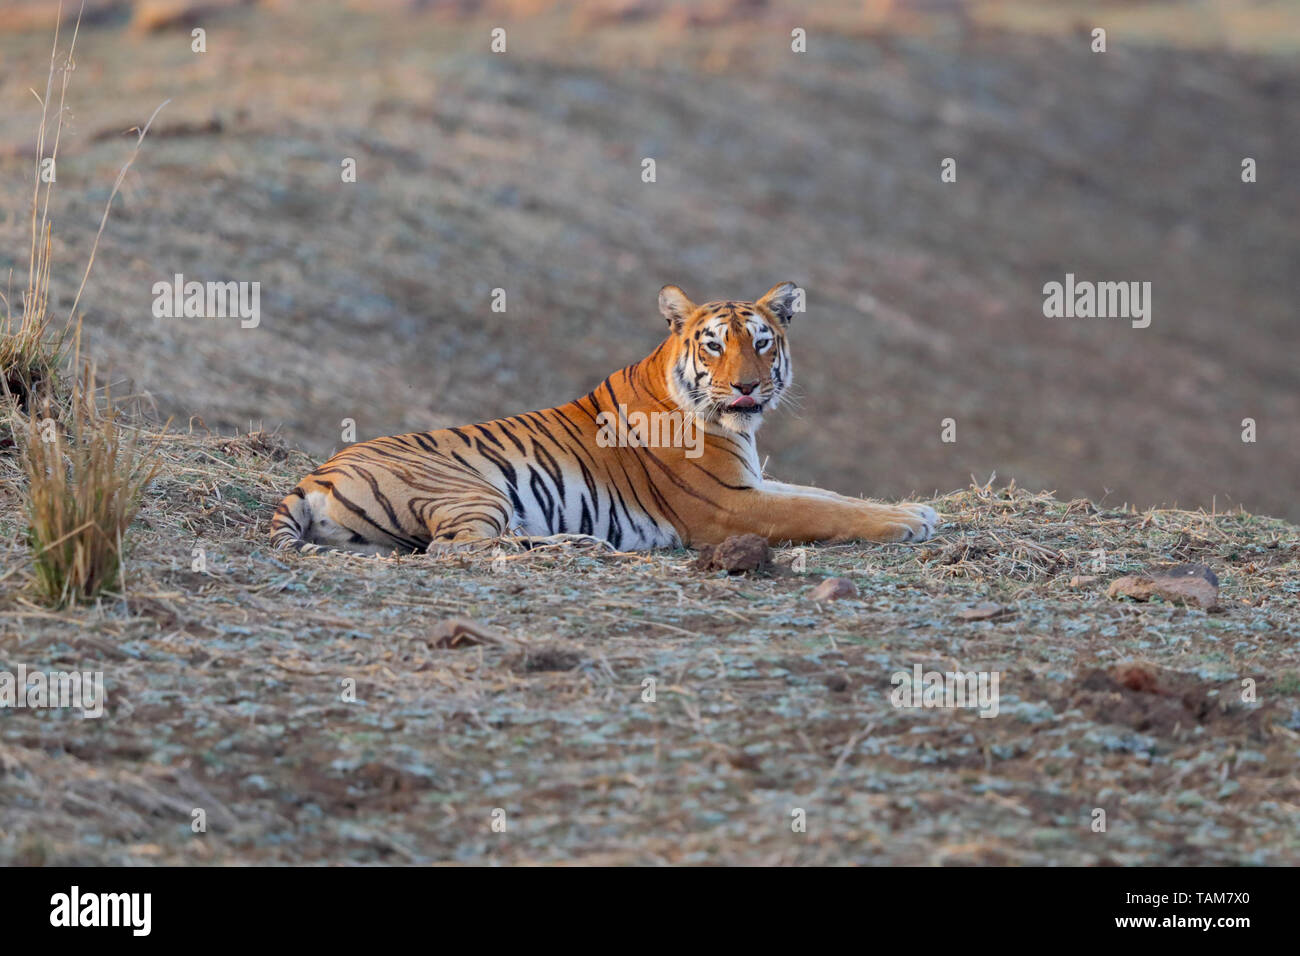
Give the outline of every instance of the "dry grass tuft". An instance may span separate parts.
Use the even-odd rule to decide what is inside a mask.
[[[41,119],[36,141],[37,153],[33,179],[28,276],[16,316],[12,307],[10,294],[3,295],[4,313],[3,327],[0,331],[0,380],[4,391],[26,409],[42,397],[58,397],[59,371],[66,358],[72,330],[71,315],[60,329],[50,309],[49,292],[52,257],[50,199],[57,176],[57,155],[62,132],[67,91],[74,66],[73,56],[80,22],[79,17],[69,49],[62,65],[58,61],[59,28],[56,23],[44,98],[36,96],[41,105]],[[48,157],[46,154],[49,110],[57,75],[59,79],[58,105]]]
[[[64,401],[68,395],[59,373],[80,340],[80,320],[77,312],[112,205],[154,119],[166,103],[159,105],[139,133],[135,146],[118,173],[106,203],[70,311],[61,326],[51,309],[50,286],[52,267],[52,226],[50,202],[57,176],[57,162],[66,108],[66,95],[75,67],[75,48],[81,17],[79,12],[66,56],[59,61],[59,29],[56,23],[44,98],[32,91],[41,105],[41,118],[37,135],[30,220],[29,270],[16,315],[12,303],[12,275],[9,291],[0,295],[5,310],[0,328],[0,392],[26,412],[45,400]],[[58,104],[51,138],[49,112],[58,76]]]
[[[22,467],[28,482],[22,493],[38,592],[56,607],[92,598],[120,584],[123,535],[138,510],[142,491],[157,472],[158,465],[148,466],[138,436],[124,442],[112,396],[105,390],[103,409],[96,402],[95,372],[90,368],[68,388],[60,372],[70,357],[79,362],[80,324],[78,309],[112,205],[161,105],[142,129],[111,190],[66,320],[60,326],[51,309],[52,235],[50,200],[57,177],[57,158],[81,17],[79,12],[66,56],[59,60],[59,27],[56,23],[44,98],[33,92],[41,105],[31,209],[29,269],[17,316],[8,295],[3,296],[4,319],[0,334],[0,392],[8,402],[14,442],[22,445]],[[46,139],[57,76],[58,98],[51,139]]]
[[[70,425],[65,433],[46,408],[46,417],[28,416],[22,458],[27,483],[23,498],[29,523],[28,540],[33,556],[37,591],[56,608],[78,601],[89,600],[120,585],[124,534],[139,509],[143,491],[161,468],[155,454],[161,434],[146,446],[137,432],[125,439],[109,389],[105,389],[102,409],[95,400],[95,371],[88,367],[83,378],[74,384]]]

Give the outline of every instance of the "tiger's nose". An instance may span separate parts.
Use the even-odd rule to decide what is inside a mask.
[[[760,382],[757,381],[746,383],[732,383],[732,387],[740,391],[744,395],[749,395],[759,386]]]

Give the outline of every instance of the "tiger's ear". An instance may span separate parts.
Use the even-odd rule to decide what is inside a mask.
[[[680,332],[686,320],[697,308],[680,288],[674,285],[666,285],[660,290],[658,298],[659,308],[674,333]]]
[[[803,290],[792,282],[786,282],[778,283],[756,302],[771,311],[784,326],[789,324],[796,311],[803,311],[803,304],[804,294]]]

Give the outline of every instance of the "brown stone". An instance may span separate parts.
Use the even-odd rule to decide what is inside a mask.
[[[850,580],[842,577],[832,577],[821,581],[809,594],[809,599],[815,602],[820,602],[845,598],[853,598],[859,595],[858,587]]]
[[[1107,595],[1111,598],[1127,597],[1142,602],[1158,597],[1168,602],[1189,605],[1208,610],[1217,606],[1219,583],[1217,577],[1211,569],[1203,565],[1185,564],[1145,575],[1132,575],[1119,578],[1110,584]]]
[[[959,611],[956,616],[960,619],[968,621],[991,620],[1008,616],[1012,613],[1009,609],[993,602],[983,602]]]
[[[465,618],[448,618],[434,623],[431,628],[428,640],[432,647],[448,649],[485,644],[508,646],[518,643],[505,634],[493,628]]]

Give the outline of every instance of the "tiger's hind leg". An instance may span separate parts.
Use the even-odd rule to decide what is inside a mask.
[[[513,543],[517,544],[525,550],[531,550],[546,547],[564,546],[614,552],[618,549],[604,539],[593,535],[573,533],[557,533],[549,535],[521,535],[508,539]]]
[[[377,526],[354,506],[339,499],[334,493],[332,484],[328,489],[317,486],[302,495],[305,507],[301,514],[299,539],[290,543],[300,550],[309,553],[335,550],[359,554],[388,556],[398,553],[410,553],[420,546],[420,542],[402,535],[390,533]]]
[[[429,502],[421,512],[430,540],[426,550],[431,553],[465,550],[474,550],[479,543],[498,538],[507,532],[515,514],[509,498],[479,477],[478,481],[468,480],[461,487],[444,489],[437,502]]]
[[[366,554],[410,553],[495,538],[512,525],[514,511],[509,497],[463,462],[439,453],[403,456],[355,446],[323,465],[299,485],[303,490],[286,502],[287,515],[278,516],[282,540],[292,533],[302,542]],[[291,509],[301,499],[296,517]]]

